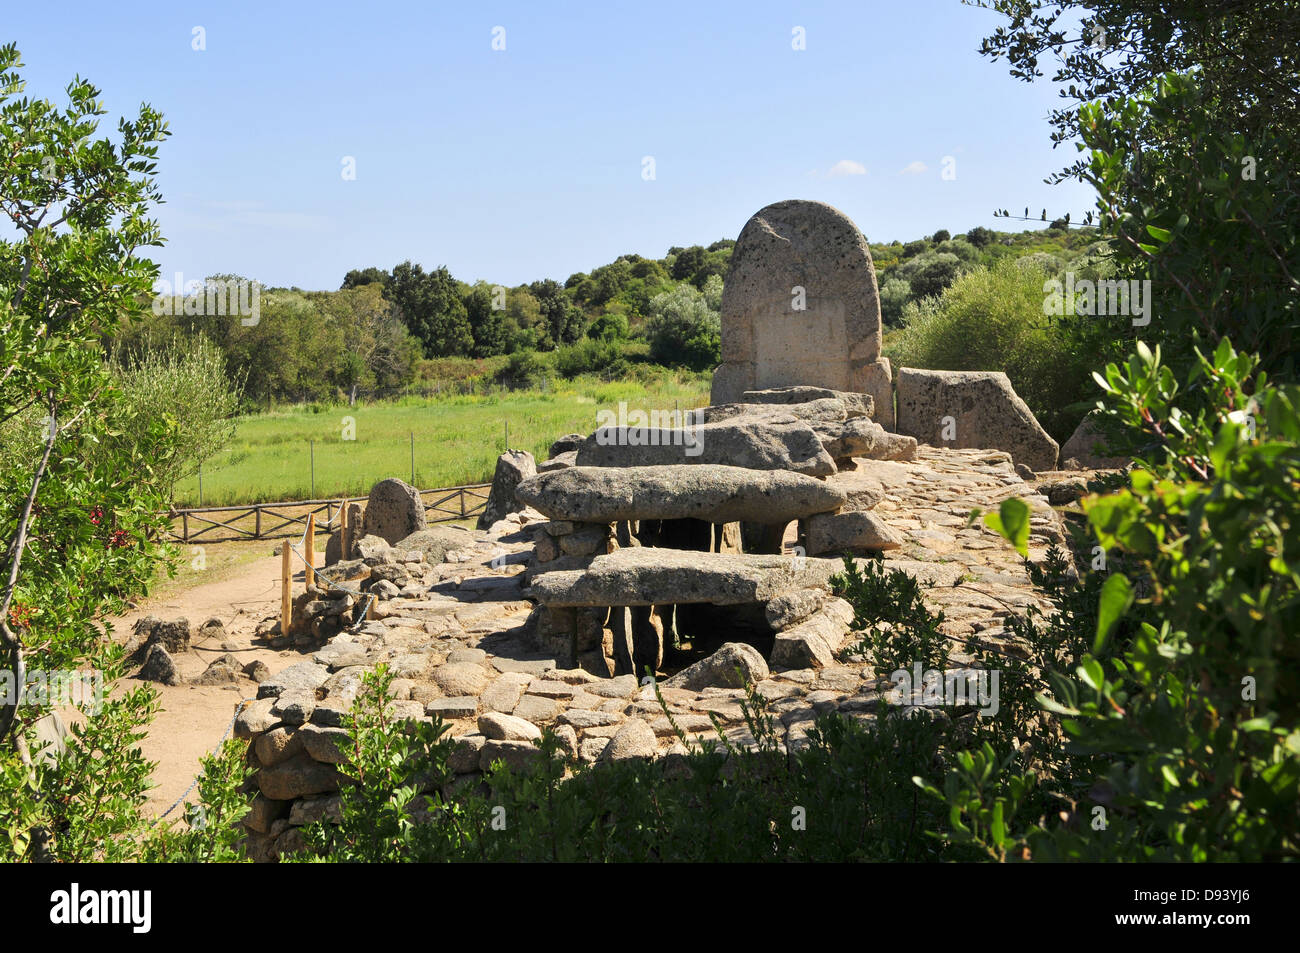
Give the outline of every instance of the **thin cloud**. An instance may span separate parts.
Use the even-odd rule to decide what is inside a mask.
[[[841,159],[832,166],[827,174],[829,178],[851,175],[863,175],[867,174],[867,170],[865,166],[859,163],[849,159]]]
[[[918,160],[910,163],[899,172],[900,175],[919,175],[929,170],[926,164]]]

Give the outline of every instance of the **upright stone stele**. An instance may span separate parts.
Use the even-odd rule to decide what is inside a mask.
[[[875,419],[889,431],[894,429],[890,365],[880,355],[881,333],[880,301],[868,241],[846,215],[827,204],[793,199],[764,207],[746,223],[734,248],[721,302],[721,363],[713,376],[711,404],[738,402],[746,391],[797,385],[810,385],[871,395],[875,406]]]

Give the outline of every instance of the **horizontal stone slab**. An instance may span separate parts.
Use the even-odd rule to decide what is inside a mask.
[[[603,426],[584,441],[577,454],[576,466],[620,467],[670,465],[726,465],[758,470],[784,470],[814,476],[825,476],[837,471],[834,460],[824,449],[819,437],[810,426],[802,422],[776,423],[757,417],[739,417],[729,420],[676,428],[658,428],[647,426]]]
[[[790,556],[723,554],[643,547],[620,550],[594,560],[585,571],[549,572],[535,576],[532,586],[532,596],[545,606],[628,606],[697,603],[732,605],[766,601],[787,590],[826,586],[831,576],[843,571],[843,560],[817,559]]]
[[[849,417],[874,417],[874,402],[871,395],[836,390],[828,388],[803,385],[797,385],[786,387],[747,391],[741,395],[740,400],[747,403],[760,403],[780,405],[799,404],[826,399],[839,400],[844,406]]]
[[[719,465],[706,467],[654,466],[616,468],[600,467],[576,467],[528,478],[516,487],[516,498],[556,520],[607,524],[625,520],[693,518],[718,523],[741,521],[776,523],[837,509],[848,500],[844,490],[812,477],[783,471],[766,471]]]
[[[703,414],[703,423],[713,423],[741,417],[758,417],[776,422],[783,421],[802,421],[810,424],[843,422],[849,417],[844,403],[835,399],[818,399],[806,402],[782,404],[739,402],[708,406],[697,410],[696,414]]]

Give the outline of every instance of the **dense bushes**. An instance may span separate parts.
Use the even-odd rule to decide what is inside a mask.
[[[1055,756],[1043,766],[1007,749],[975,752],[950,773],[943,790],[927,790],[952,808],[957,840],[980,846],[994,856],[1080,860],[1235,861],[1294,860],[1300,853],[1300,745],[1297,627],[1300,622],[1300,576],[1292,562],[1300,537],[1294,516],[1300,511],[1300,390],[1278,388],[1255,374],[1256,358],[1235,353],[1225,340],[1181,381],[1144,345],[1124,365],[1106,367],[1106,411],[1149,449],[1124,490],[1084,500],[1088,519],[1100,543],[1090,586],[1097,592],[1096,611],[1018,622],[1016,632],[1039,645],[1050,639],[1079,646],[1074,657],[1047,661],[1041,666],[1049,688],[1040,702],[1065,737],[1040,746]],[[1059,823],[1038,820],[1044,791],[1066,806]]]
[[[709,276],[702,292],[687,284],[680,285],[672,291],[658,295],[651,302],[645,330],[650,346],[650,356],[657,362],[700,370],[716,366],[720,359],[720,308],[722,281],[716,276]]]
[[[1014,388],[1046,428],[1059,441],[1066,440],[1085,412],[1073,406],[1090,395],[1093,389],[1090,374],[1101,356],[1096,351],[1105,345],[1097,330],[1088,328],[1080,317],[1071,328],[1049,322],[1044,314],[1045,284],[1052,274],[1033,258],[1001,261],[991,269],[978,269],[962,275],[941,296],[908,305],[904,310],[902,330],[891,341],[888,353],[895,366],[957,370],[998,370],[1006,372]]]

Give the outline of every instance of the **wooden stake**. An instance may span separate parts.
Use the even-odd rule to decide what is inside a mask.
[[[307,527],[304,539],[304,553],[306,562],[305,577],[305,587],[312,587],[315,581],[314,558],[315,513],[309,513],[307,519]]]
[[[291,559],[290,542],[286,539],[282,545],[281,614],[281,635],[288,635],[291,623],[292,600],[291,591],[292,567]]]
[[[349,529],[348,518],[349,500],[345,498],[342,503],[342,508],[340,512],[341,542],[341,558],[345,560],[350,558],[349,541]]]

